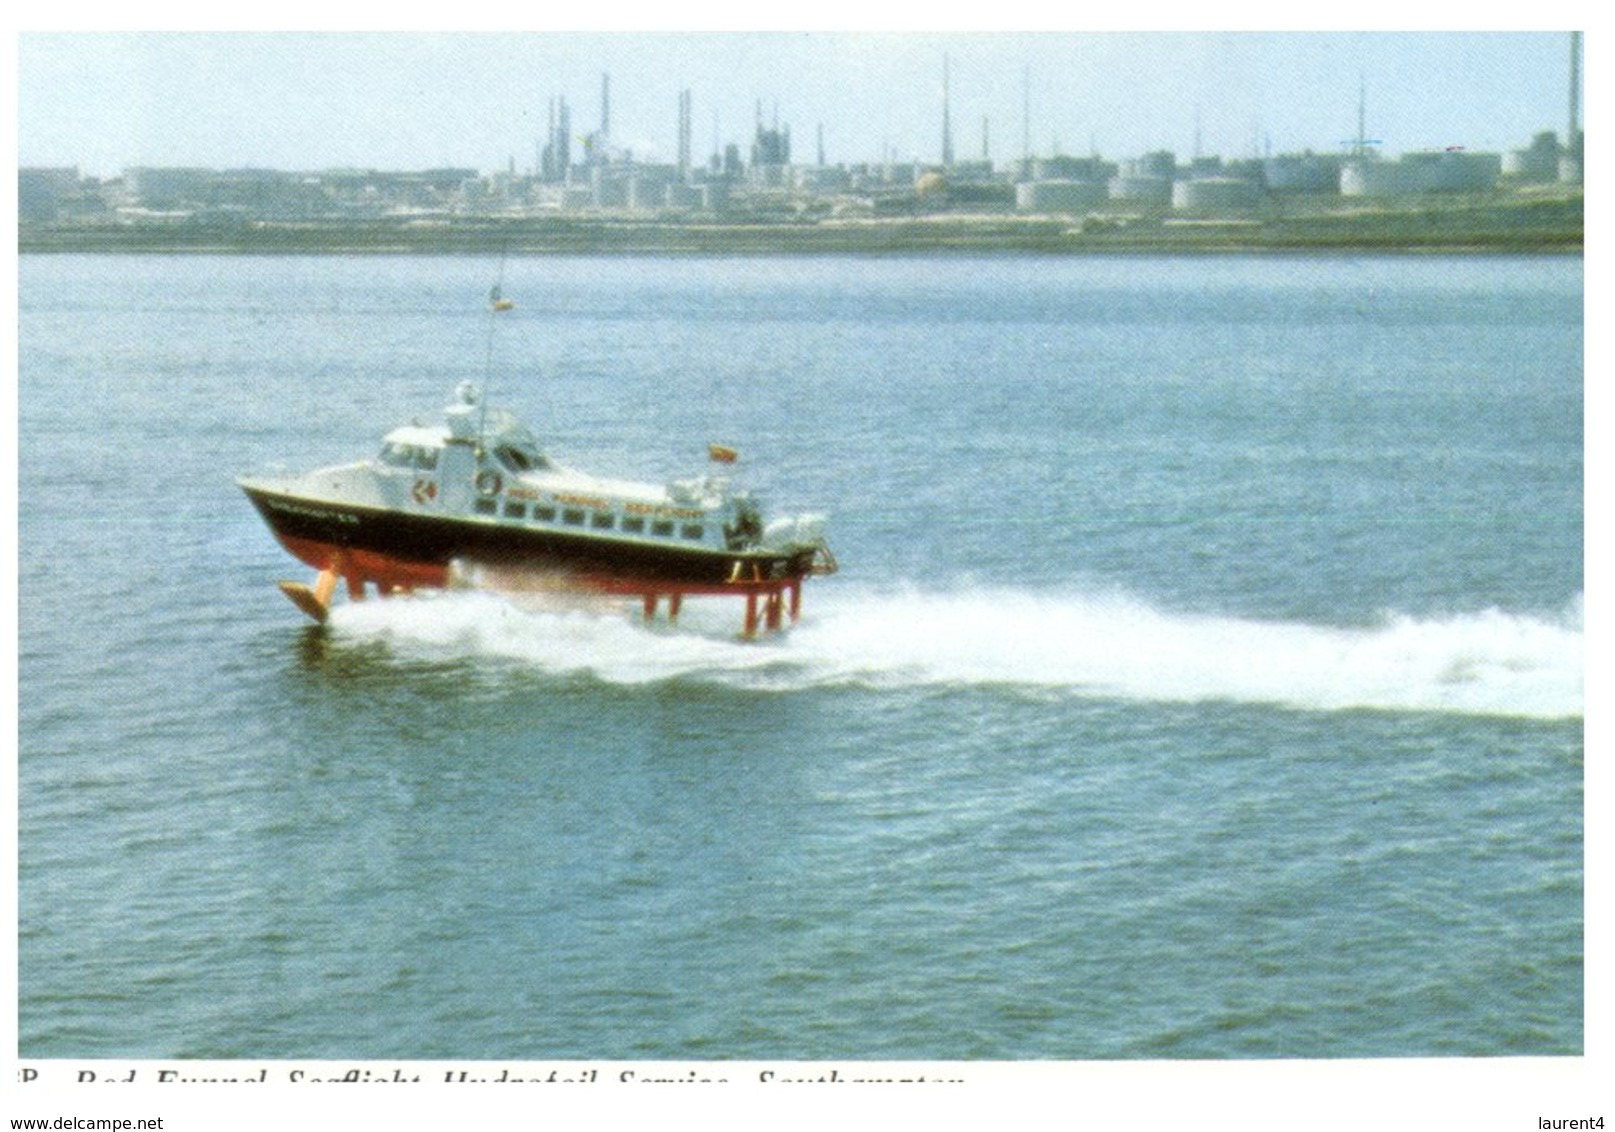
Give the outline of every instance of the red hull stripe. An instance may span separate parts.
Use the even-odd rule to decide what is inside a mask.
[[[276,534],[283,547],[302,562],[319,571],[333,568],[351,583],[373,583],[383,591],[447,587],[450,572],[446,566],[403,559],[378,552],[283,534]],[[617,595],[737,596],[747,594],[779,594],[801,585],[801,575],[778,579],[740,580],[725,583],[675,582],[664,579],[640,579],[576,572],[564,576],[564,586]]]
[[[402,588],[443,588],[449,579],[446,566],[404,560],[376,552],[287,535],[279,535],[279,541],[294,556],[319,571],[334,567],[346,578],[372,582],[385,589]]]

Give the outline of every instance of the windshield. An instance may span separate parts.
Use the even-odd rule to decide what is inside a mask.
[[[496,448],[495,455],[508,470],[518,474],[528,471],[541,470],[549,466],[547,460],[536,451],[507,444],[502,444]]]
[[[437,463],[438,449],[416,445],[393,443],[385,443],[378,455],[379,462],[390,467],[422,469],[428,470],[435,469]]]

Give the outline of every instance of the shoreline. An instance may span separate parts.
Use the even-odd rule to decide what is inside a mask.
[[[1047,256],[1299,253],[1450,254],[1583,254],[1583,197],[1578,193],[1547,199],[1510,197],[1287,212],[1273,207],[1253,215],[1188,217],[1163,214],[1091,214],[1087,216],[935,213],[859,219],[751,217],[718,219],[626,214],[555,214],[516,217],[392,218],[278,220],[231,217],[64,221],[19,225],[18,254],[444,255],[448,254],[587,255],[947,255],[1028,254]]]

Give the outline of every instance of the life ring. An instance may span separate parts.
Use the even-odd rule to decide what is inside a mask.
[[[477,475],[475,482],[476,489],[479,494],[486,497],[497,495],[500,491],[502,486],[502,478],[496,470],[486,469]]]

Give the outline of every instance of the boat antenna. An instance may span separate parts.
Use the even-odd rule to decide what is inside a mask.
[[[490,290],[488,302],[488,320],[485,356],[484,379],[479,401],[478,446],[480,450],[484,444],[488,401],[493,373],[493,357],[495,333],[495,320],[500,312],[511,310],[515,304],[503,295],[503,286],[508,245],[502,245],[496,281]]]

